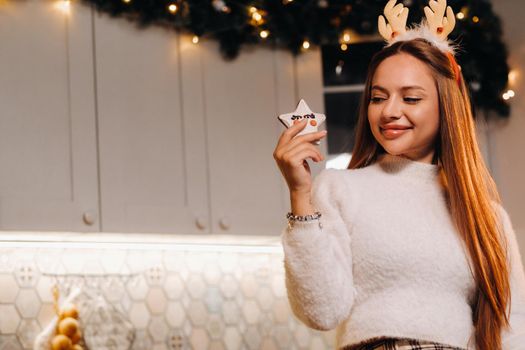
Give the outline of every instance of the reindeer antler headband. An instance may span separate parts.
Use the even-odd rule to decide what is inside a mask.
[[[455,44],[447,39],[448,35],[453,31],[456,22],[454,13],[451,7],[447,5],[446,0],[430,0],[429,5],[424,8],[426,19],[421,21],[421,23],[412,28],[406,28],[409,9],[405,7],[402,3],[395,5],[398,0],[389,0],[384,9],[384,18],[381,14],[378,19],[378,26],[379,32],[387,42],[387,47],[398,41],[405,41],[417,38],[423,38],[442,51],[446,53],[454,69],[457,80],[459,83],[459,70],[461,69],[454,58],[456,48]],[[385,20],[385,16],[388,21],[388,25]]]

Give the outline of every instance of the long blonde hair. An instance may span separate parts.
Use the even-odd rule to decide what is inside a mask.
[[[461,72],[459,72],[459,85],[456,79],[453,67],[446,55],[423,39],[414,39],[409,41],[401,41],[383,49],[374,55],[369,66],[364,92],[360,103],[359,116],[356,128],[356,137],[351,160],[348,169],[360,168],[374,163],[385,150],[376,140],[372,134],[368,120],[368,105],[370,101],[372,79],[377,68],[384,59],[399,53],[409,54],[427,64],[433,74],[438,92],[440,125],[432,163],[439,165],[441,183],[445,189],[447,204],[458,232],[464,242],[474,266],[473,276],[476,282],[477,290],[472,307],[476,347],[481,350],[501,350],[501,330],[509,326],[509,316],[504,312],[510,304],[509,266],[506,259],[507,247],[497,226],[497,214],[495,204],[501,204],[501,199],[496,186],[483,160],[476,137],[475,128],[469,95]]]

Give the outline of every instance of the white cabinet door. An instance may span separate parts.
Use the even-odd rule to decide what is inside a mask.
[[[194,178],[188,171],[192,150],[186,150],[185,131],[190,123],[184,118],[192,118],[192,114],[184,115],[183,94],[181,85],[180,48],[178,37],[174,32],[152,26],[145,30],[137,29],[133,24],[123,19],[117,19],[96,13],[94,22],[99,133],[102,232],[206,233],[208,229],[208,218],[207,199],[198,195],[207,193],[205,178]],[[196,161],[201,162],[203,158],[196,149]],[[192,191],[195,187],[199,189],[195,195]]]
[[[98,196],[93,78],[93,64],[91,32],[91,9],[84,6],[72,6],[70,14],[61,12],[56,2],[40,1],[5,2],[0,8],[0,101],[2,108],[0,119],[0,229],[7,230],[99,231]]]
[[[314,107],[319,107],[318,99],[322,99],[322,86],[321,81],[297,76],[297,71],[303,69],[305,58],[297,65],[295,59],[288,53],[263,47],[245,48],[234,61],[226,61],[221,58],[217,48],[217,43],[207,42],[201,45],[201,55],[204,86],[205,111],[209,173],[212,227],[212,233],[243,235],[277,235],[281,232],[289,205],[289,200],[283,179],[277,167],[272,155],[283,127],[276,117],[281,113],[293,111],[299,97],[304,97]],[[301,84],[312,84],[304,90]]]

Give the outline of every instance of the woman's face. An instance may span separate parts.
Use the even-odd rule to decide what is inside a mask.
[[[379,143],[389,154],[403,156],[413,160],[431,163],[434,152],[435,141],[439,130],[439,113],[438,94],[434,79],[429,68],[422,62],[409,54],[399,53],[384,60],[377,68],[372,80],[371,97],[368,107],[368,119],[373,135]]]

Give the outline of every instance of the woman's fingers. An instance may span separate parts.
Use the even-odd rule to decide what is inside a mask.
[[[285,153],[294,148],[298,145],[303,143],[312,144],[312,142],[320,139],[326,136],[327,132],[323,130],[324,131],[314,132],[299,136],[293,139],[290,139],[285,136],[285,133],[290,129],[286,129],[288,130],[284,131],[274,153],[274,158],[278,159]],[[288,138],[288,142],[284,142],[283,140],[287,140]]]
[[[291,149],[283,155],[283,161],[288,164],[294,166],[298,166],[303,164],[303,162],[306,158],[310,158],[317,162],[322,161],[324,158],[316,146],[308,143],[303,143]]]
[[[326,134],[327,133],[324,131],[318,131],[320,132],[316,132],[303,135],[299,136],[292,140],[287,144],[286,143],[283,147],[284,152],[286,152],[292,149],[293,149],[299,145],[304,144],[310,145],[316,148],[319,147],[312,142],[322,139]]]
[[[298,123],[294,124],[283,132],[280,137],[278,143],[277,148],[282,145],[287,143],[302,130],[306,127],[307,123],[306,124],[306,119],[304,119]]]

